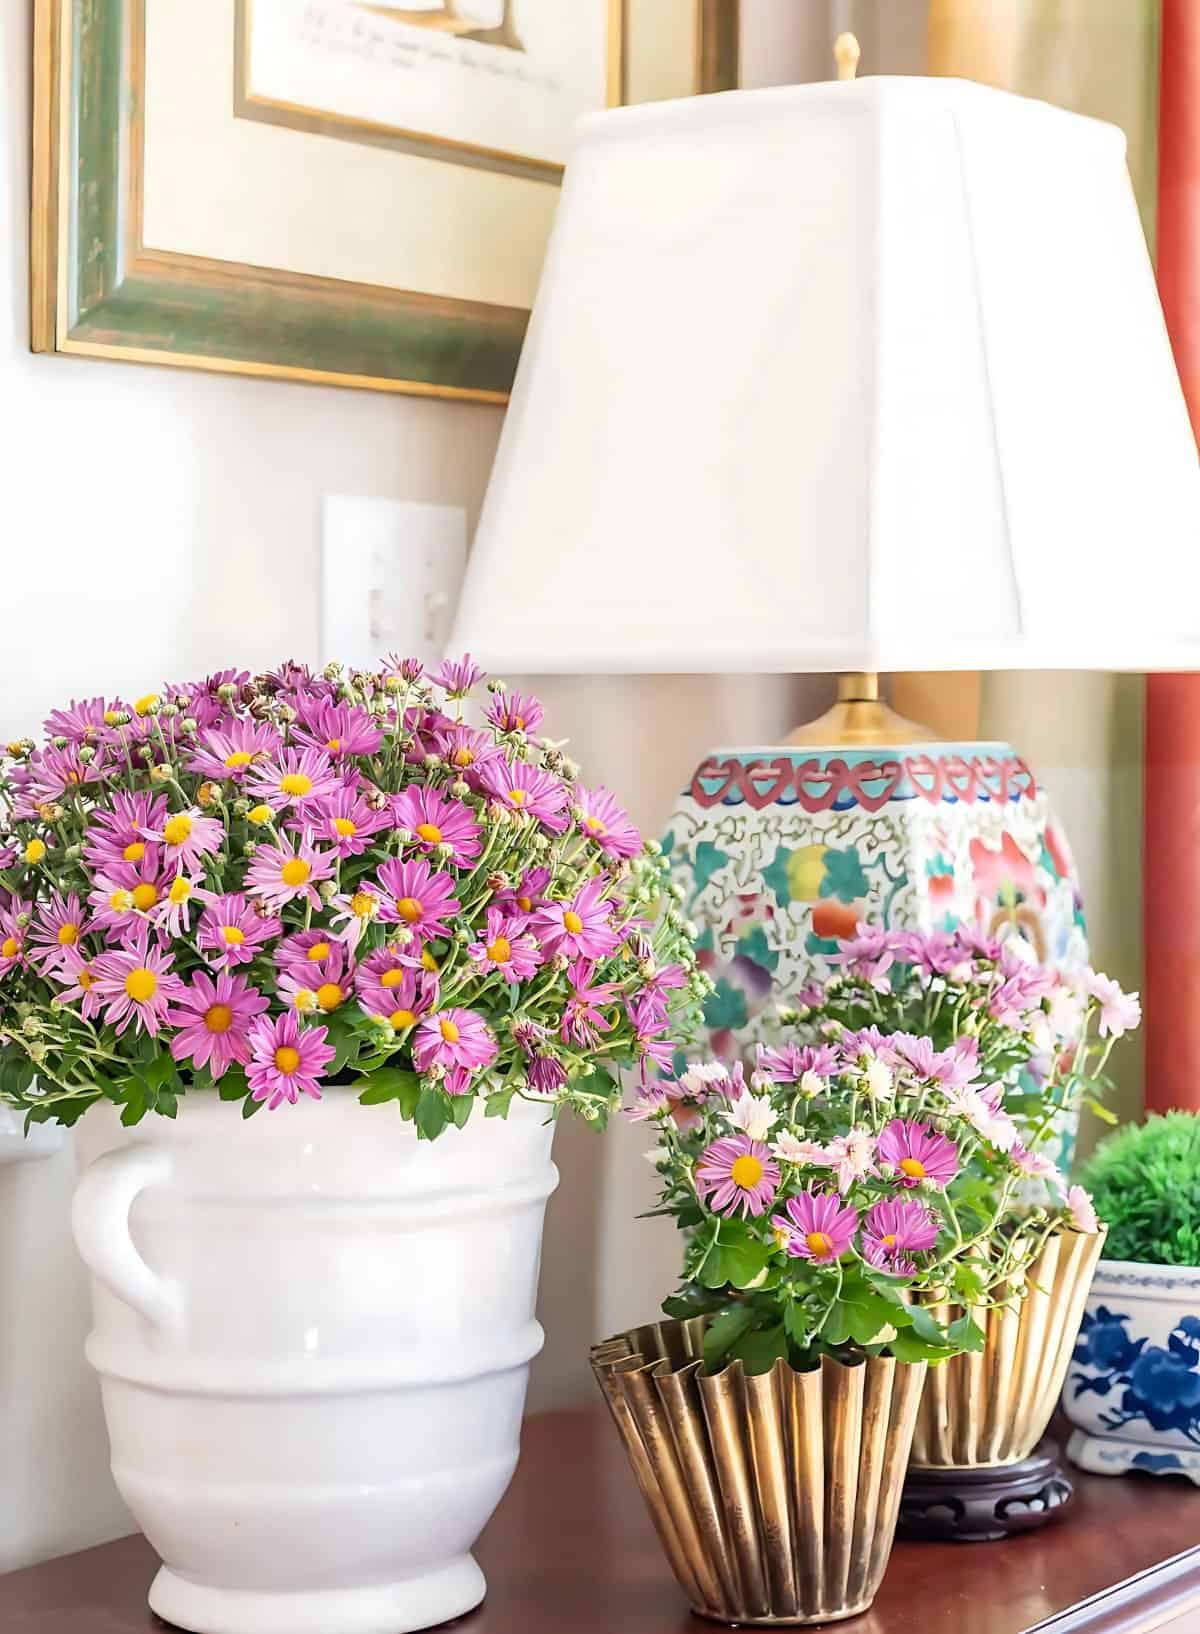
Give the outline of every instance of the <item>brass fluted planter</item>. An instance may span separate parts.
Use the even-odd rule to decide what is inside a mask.
[[[767,1374],[748,1376],[738,1361],[712,1376],[703,1372],[700,1356],[704,1319],[641,1327],[592,1348],[592,1361],[670,1565],[695,1612],[729,1623],[796,1624],[841,1620],[865,1611],[876,1594],[892,1548],[898,1505],[926,1368],[881,1358],[846,1366],[824,1357],[820,1369],[800,1374],[780,1360]]]
[[[1030,1457],[1049,1424],[1061,1392],[1104,1236],[1064,1231],[1050,1237],[1028,1273],[1028,1289],[1020,1304],[975,1313],[987,1337],[983,1352],[963,1354],[930,1368],[917,1418],[911,1460],[913,1469],[965,1469],[1016,1464]],[[950,1307],[934,1307],[934,1314],[945,1323],[961,1313]]]

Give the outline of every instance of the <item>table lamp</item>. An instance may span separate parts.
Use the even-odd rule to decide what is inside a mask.
[[[993,89],[948,79],[871,78],[712,96],[614,111],[582,120],[462,597],[453,647],[520,672],[840,671],[838,705],[782,745],[716,749],[698,769],[671,819],[669,843],[716,987],[706,1015],[712,1049],[729,1058],[760,1037],[769,999],[794,996],[859,920],[930,927],[965,920],[1031,940],[1041,958],[1064,965],[1087,957],[1078,886],[1066,842],[1028,766],[1004,743],[941,743],[881,703],[878,672],[1005,668],[1190,669],[1200,664],[1200,471],[1124,159],[1124,136],[1115,127]]]

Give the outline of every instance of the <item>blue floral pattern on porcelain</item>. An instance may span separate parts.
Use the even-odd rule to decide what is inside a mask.
[[[1200,1485],[1200,1314],[1200,1271],[1101,1260],[1082,1324],[1064,1394],[1064,1408],[1075,1427],[1067,1452],[1083,1468],[1099,1473],[1119,1473],[1128,1469],[1184,1474]]]

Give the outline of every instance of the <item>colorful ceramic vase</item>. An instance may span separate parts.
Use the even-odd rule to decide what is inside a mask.
[[[1065,838],[1029,768],[1008,745],[932,743],[873,749],[785,747],[714,751],[702,764],[681,796],[663,844],[686,894],[687,911],[698,927],[701,963],[717,985],[706,1006],[709,1052],[729,1061],[769,1034],[769,1005],[794,998],[808,982],[829,974],[828,957],[860,921],[929,930],[968,922],[994,934],[1025,938],[1043,962],[1069,968],[1087,961],[1086,933],[1077,878]]]

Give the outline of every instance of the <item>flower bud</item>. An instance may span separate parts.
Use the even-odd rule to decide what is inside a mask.
[[[217,690],[217,695],[220,700],[227,703],[233,703],[238,697],[238,688],[235,683],[227,682],[219,686]]]
[[[242,854],[247,857],[252,857],[256,854],[258,847],[256,842],[248,840],[242,845]]]
[[[86,765],[92,763],[96,757],[96,749],[87,743],[79,748],[78,753],[78,757],[81,763]]]
[[[56,735],[51,739],[51,743],[54,748],[60,750],[65,750],[69,745],[69,739],[61,735]]]

